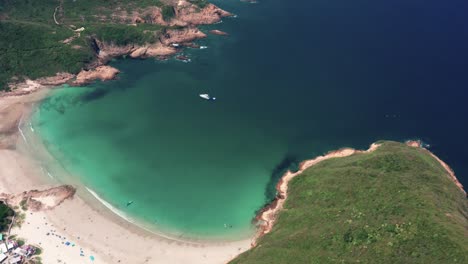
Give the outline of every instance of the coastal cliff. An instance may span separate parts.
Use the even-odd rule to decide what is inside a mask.
[[[31,210],[35,212],[46,210],[51,210],[58,206],[68,199],[72,199],[75,194],[76,190],[72,186],[66,185],[55,187],[43,190],[35,190],[27,191],[17,194],[10,194],[0,193],[0,199],[12,207],[16,206]]]
[[[229,263],[330,263],[341,262],[386,263],[465,263],[468,259],[468,203],[465,192],[450,168],[433,154],[414,141],[406,144],[382,141],[375,144],[367,151],[358,151],[351,149],[343,149],[302,163],[299,170],[295,173],[287,172],[277,185],[278,197],[257,216],[259,232],[251,249],[234,259]]]
[[[98,79],[107,80],[115,78],[119,71],[105,65],[113,58],[125,56],[132,58],[146,58],[151,57],[165,59],[178,53],[185,47],[194,47],[193,41],[206,37],[206,34],[199,30],[196,26],[216,23],[233,14],[203,0],[158,1],[141,3],[129,3],[122,1],[115,1],[111,4],[100,0],[92,3],[73,2],[72,4],[60,2],[58,6],[48,12],[44,9],[27,18],[28,23],[20,23],[24,19],[16,11],[16,6],[21,3],[8,3],[0,11],[0,45],[10,47],[0,55],[0,61],[7,66],[5,71],[0,74],[0,90],[16,90],[25,86],[27,80],[36,87],[44,85],[54,86],[66,83],[74,85],[84,85]],[[23,66],[19,69],[15,64],[9,65],[7,63],[16,61],[18,55],[25,56]],[[37,50],[35,60],[30,60],[26,53],[32,50]],[[27,88],[16,92],[18,95],[34,89]],[[36,38],[30,45],[25,45],[28,38]],[[51,0],[46,0],[45,6],[56,4]],[[53,20],[53,26],[44,21]]]

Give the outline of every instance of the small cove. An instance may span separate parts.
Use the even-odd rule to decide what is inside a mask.
[[[222,7],[237,14],[237,18],[204,29],[217,28],[230,33],[229,37],[210,36],[198,43],[209,47],[203,50],[188,49],[184,51],[193,62],[142,60],[116,60],[111,65],[123,71],[118,80],[105,83],[95,83],[87,87],[71,87],[55,89],[37,108],[30,121],[49,151],[63,167],[114,207],[142,222],[175,237],[220,238],[239,238],[248,236],[254,231],[251,221],[257,211],[274,196],[273,186],[284,170],[306,159],[343,146],[365,148],[377,139],[402,140],[420,138],[432,145],[432,150],[453,167],[461,182],[466,184],[466,143],[459,141],[468,131],[468,125],[465,120],[468,110],[463,105],[468,81],[463,71],[468,61],[467,43],[467,22],[459,23],[462,16],[458,2],[446,8],[444,14],[439,16],[439,3],[430,0],[423,11],[411,12],[419,5],[397,1],[391,8],[387,4],[368,1],[346,4],[341,1],[303,1],[295,7],[282,0],[273,0],[257,4],[214,2]],[[219,98],[216,102],[203,101],[197,96],[201,93],[209,93]]]

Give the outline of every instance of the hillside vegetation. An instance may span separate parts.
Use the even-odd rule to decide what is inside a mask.
[[[11,222],[11,218],[14,214],[13,210],[6,205],[5,203],[1,202],[0,203],[0,232],[7,230]]]
[[[150,23],[132,26],[131,15],[134,10],[142,10],[149,7],[160,7],[165,10],[166,20],[174,16],[170,0],[141,0],[137,1],[125,0],[0,0],[0,90],[8,89],[7,83],[20,81],[26,76],[31,79],[48,76],[52,76],[61,71],[75,74],[87,65],[92,62],[95,51],[90,44],[90,36],[120,45],[132,42],[137,44],[154,42],[165,27],[160,25]],[[86,29],[78,34],[75,30],[82,27]],[[206,1],[198,0],[201,4]]]
[[[270,263],[280,264],[333,263],[468,263],[468,203],[465,195],[452,181],[442,166],[424,149],[409,147],[401,143],[386,142],[374,152],[366,154],[356,154],[348,157],[326,160],[308,169],[290,182],[287,200],[271,232],[259,239],[257,246],[234,259],[231,263],[253,264]]]

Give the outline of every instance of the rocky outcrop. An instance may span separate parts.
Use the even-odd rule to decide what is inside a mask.
[[[160,25],[167,26],[170,24],[164,20],[162,13],[161,8],[157,7],[151,7],[146,9],[139,12],[135,11],[132,15],[132,23],[139,24],[139,23],[156,24]]]
[[[156,6],[149,7],[144,9],[134,11],[130,14],[123,10],[117,12],[112,15],[114,21],[119,21],[123,23],[139,24],[143,23],[150,24],[155,24],[165,26],[179,26],[184,27],[190,25],[203,25],[217,23],[224,17],[232,16],[232,14],[212,4],[208,4],[203,9],[193,4],[183,0],[181,0],[174,8],[175,16],[167,21],[163,17],[161,8]]]
[[[110,43],[102,42],[98,40],[95,40],[96,44],[97,45],[99,50],[98,55],[99,60],[103,64],[107,63],[110,59],[117,57],[119,57],[130,54],[131,53],[136,49],[134,45],[117,45]]]
[[[406,145],[413,147],[420,148],[426,151],[431,156],[436,160],[438,161],[441,166],[445,169],[447,173],[450,178],[455,184],[464,194],[466,196],[467,194],[463,186],[456,176],[452,168],[433,153],[427,149],[423,146],[423,142],[419,140],[408,140],[410,141],[406,141]]]
[[[211,24],[215,23],[220,22],[223,17],[233,16],[232,14],[212,4],[208,4],[208,5],[201,9],[195,5],[185,2],[181,1],[176,9],[176,19],[182,21],[188,24],[198,25],[207,24]]]
[[[57,73],[55,76],[34,80],[32,84],[28,82],[13,80],[8,85],[12,90],[18,89],[9,95],[18,95],[31,92],[42,86],[55,86],[67,83],[74,85],[83,85],[98,79],[103,81],[114,79],[119,72],[118,70],[109,66],[105,66],[110,60],[117,57],[128,56],[132,58],[142,58],[155,57],[161,59],[165,59],[172,55],[176,54],[182,47],[188,47],[199,48],[198,45],[192,42],[198,39],[205,38],[207,35],[199,30],[196,25],[219,23],[223,17],[232,16],[232,14],[212,4],[207,4],[205,7],[201,8],[184,0],[179,0],[176,6],[174,6],[175,15],[172,19],[164,20],[161,8],[156,6],[149,7],[144,9],[138,9],[130,13],[121,8],[117,8],[115,13],[111,14],[113,23],[122,23],[131,24],[135,26],[140,23],[155,24],[174,28],[165,30],[164,29],[156,43],[150,43],[143,45],[132,44],[126,45],[116,45],[112,43],[100,41],[94,37],[91,37],[91,45],[98,58],[86,66],[86,68],[76,75],[68,73]],[[218,30],[214,30],[210,33],[218,35],[227,35],[227,33]],[[80,50],[81,46],[74,45],[73,48]],[[159,34],[162,32],[154,32],[154,34]],[[65,43],[70,43],[68,39]]]
[[[160,43],[156,44],[148,46],[144,55],[139,57],[150,57],[165,56],[169,56],[175,54],[177,51],[178,50],[173,47],[165,46]]]
[[[169,45],[175,43],[182,43],[191,42],[197,39],[205,38],[206,34],[202,32],[197,28],[193,27],[189,27],[179,30],[167,30],[165,34],[160,38],[161,43],[165,45]]]
[[[349,148],[345,148],[335,151],[330,152],[326,155],[320,156],[310,160],[303,161],[299,166],[299,170],[295,172],[287,171],[280,179],[277,185],[276,184],[277,195],[272,202],[259,211],[254,221],[255,221],[258,227],[258,231],[253,240],[252,246],[256,246],[258,239],[271,231],[278,215],[279,211],[283,209],[283,206],[288,196],[288,184],[293,178],[303,173],[308,168],[328,159],[346,157],[359,153],[369,153],[374,151],[379,148],[381,144],[374,143],[366,150],[362,151]]]
[[[75,85],[82,85],[87,84],[95,80],[99,80],[103,81],[110,80],[114,79],[119,72],[117,69],[110,66],[100,66],[96,68],[89,70],[83,70],[77,75],[75,81],[72,83]]]
[[[42,85],[49,86],[55,86],[67,83],[69,81],[75,77],[75,75],[65,72],[62,72],[58,73],[54,76],[41,78],[37,79],[36,82]]]
[[[66,200],[68,199],[72,199],[76,191],[72,186],[68,185],[63,185],[61,186],[55,187],[40,191],[38,190],[33,190],[17,194],[6,194],[4,193],[0,194],[0,199],[4,201],[11,206],[20,206],[27,210],[36,211],[50,210],[58,206]]]

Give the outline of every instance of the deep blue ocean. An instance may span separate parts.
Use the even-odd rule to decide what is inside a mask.
[[[420,139],[430,145],[430,149],[451,166],[463,184],[468,184],[468,124],[468,1],[407,0],[385,1],[361,0],[354,1],[338,0],[287,1],[281,0],[263,0],[258,4],[244,5],[229,1],[214,1],[219,5],[238,14],[240,18],[223,25],[223,29],[233,34],[235,39],[223,44],[222,57],[210,63],[206,60],[208,76],[213,69],[221,70],[219,64],[239,65],[233,70],[223,72],[227,85],[236,80],[232,90],[243,89],[238,102],[248,100],[251,107],[248,111],[261,112],[257,120],[276,123],[278,132],[289,133],[290,154],[298,158],[311,157],[326,150],[343,146],[364,147],[378,139],[404,140],[409,139]]]
[[[274,185],[285,169],[294,167],[301,161],[341,147],[366,148],[376,140],[396,140],[421,139],[437,155],[453,168],[462,184],[468,186],[468,142],[464,140],[468,133],[468,1],[402,0],[387,1],[303,0],[293,2],[282,0],[260,0],[257,4],[215,0],[215,4],[236,14],[237,18],[227,18],[220,24],[202,27],[204,31],[219,29],[229,33],[229,37],[211,36],[198,42],[209,47],[204,50],[188,49],[184,52],[193,62],[142,60],[117,60],[111,64],[122,71],[119,80],[94,84],[89,87],[57,89],[41,106],[33,119],[48,148],[72,174],[80,175],[83,182],[115,207],[146,222],[181,236],[224,236],[246,232],[254,215],[274,194]],[[201,93],[209,93],[219,99],[208,103],[197,96]],[[136,202],[131,207],[125,206],[128,199]]]

